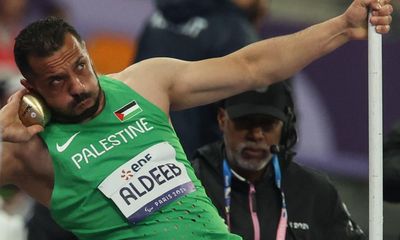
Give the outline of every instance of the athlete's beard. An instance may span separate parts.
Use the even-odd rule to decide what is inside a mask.
[[[100,104],[100,95],[102,94],[102,90],[100,86],[99,85],[99,90],[94,105],[91,107],[90,107],[77,116],[73,116],[69,119],[71,123],[76,123],[84,121],[84,120],[92,117],[93,116],[94,116],[98,109]],[[88,94],[83,94],[77,99],[78,100],[73,102],[75,106],[79,104],[80,102],[85,100],[85,99],[89,98]]]
[[[52,110],[52,117],[55,121],[67,123],[78,123],[90,118],[93,117],[98,110],[100,106],[100,100],[102,92],[101,86],[100,85],[98,80],[98,88],[99,88],[94,105],[85,110],[81,113],[78,115],[68,115],[60,112],[56,110]],[[93,96],[92,95],[91,93],[83,93],[73,98],[75,99],[68,105],[69,110],[70,109],[74,109],[78,104],[87,99]]]
[[[247,142],[243,143],[240,143],[237,147],[236,149],[226,149],[227,156],[229,160],[230,163],[245,171],[259,171],[265,168],[270,161],[272,157],[272,156],[266,149],[267,153],[263,158],[254,159],[248,158],[244,158],[242,154],[245,148],[251,147],[254,148],[258,147],[256,148],[268,149],[267,146],[263,145],[261,146],[251,142]]]

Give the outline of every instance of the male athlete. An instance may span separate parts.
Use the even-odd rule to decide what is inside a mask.
[[[262,87],[287,78],[314,60],[332,51],[350,40],[367,38],[367,9],[372,8],[371,22],[378,33],[387,33],[390,28],[392,8],[389,0],[355,0],[342,15],[293,34],[257,42],[224,57],[192,62],[166,58],[154,58],[137,63],[118,73],[98,77],[93,69],[84,42],[74,28],[60,19],[50,18],[35,22],[23,29],[16,39],[14,51],[16,62],[25,79],[21,82],[27,90],[41,96],[52,112],[52,120],[44,129],[39,126],[24,127],[17,116],[20,100],[25,91],[19,91],[0,112],[0,122],[3,139],[2,166],[0,174],[0,184],[14,184],[51,209],[52,215],[61,226],[71,231],[81,239],[231,239],[239,238],[229,233],[193,171],[169,122],[168,112],[213,102],[244,91]]]

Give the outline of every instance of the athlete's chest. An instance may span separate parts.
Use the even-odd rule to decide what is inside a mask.
[[[127,160],[134,156],[146,147],[162,137],[162,131],[155,122],[143,117],[123,124],[107,123],[96,127],[82,128],[77,129],[68,133],[66,132],[59,136],[55,136],[48,144],[49,149],[51,154],[59,164],[69,171],[79,174],[91,175],[92,170],[96,168],[98,173],[99,168],[113,168],[108,164],[113,163],[122,162]]]

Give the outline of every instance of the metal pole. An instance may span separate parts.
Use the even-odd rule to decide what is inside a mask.
[[[382,188],[383,178],[383,168],[382,164],[383,158],[382,113],[382,36],[375,31],[375,27],[368,23],[368,92],[369,114],[369,238],[372,240],[383,240],[383,192]]]

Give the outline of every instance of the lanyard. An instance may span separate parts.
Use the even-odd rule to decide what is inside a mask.
[[[281,187],[281,171],[278,158],[276,154],[273,154],[272,161],[274,171],[275,179],[274,177],[276,187],[280,190],[282,203],[280,218],[277,229],[276,240],[285,240],[287,224],[288,221],[286,204],[285,195]],[[224,189],[225,212],[227,224],[229,229],[231,228],[230,216],[231,196],[231,186],[232,172],[225,158],[223,161]]]

